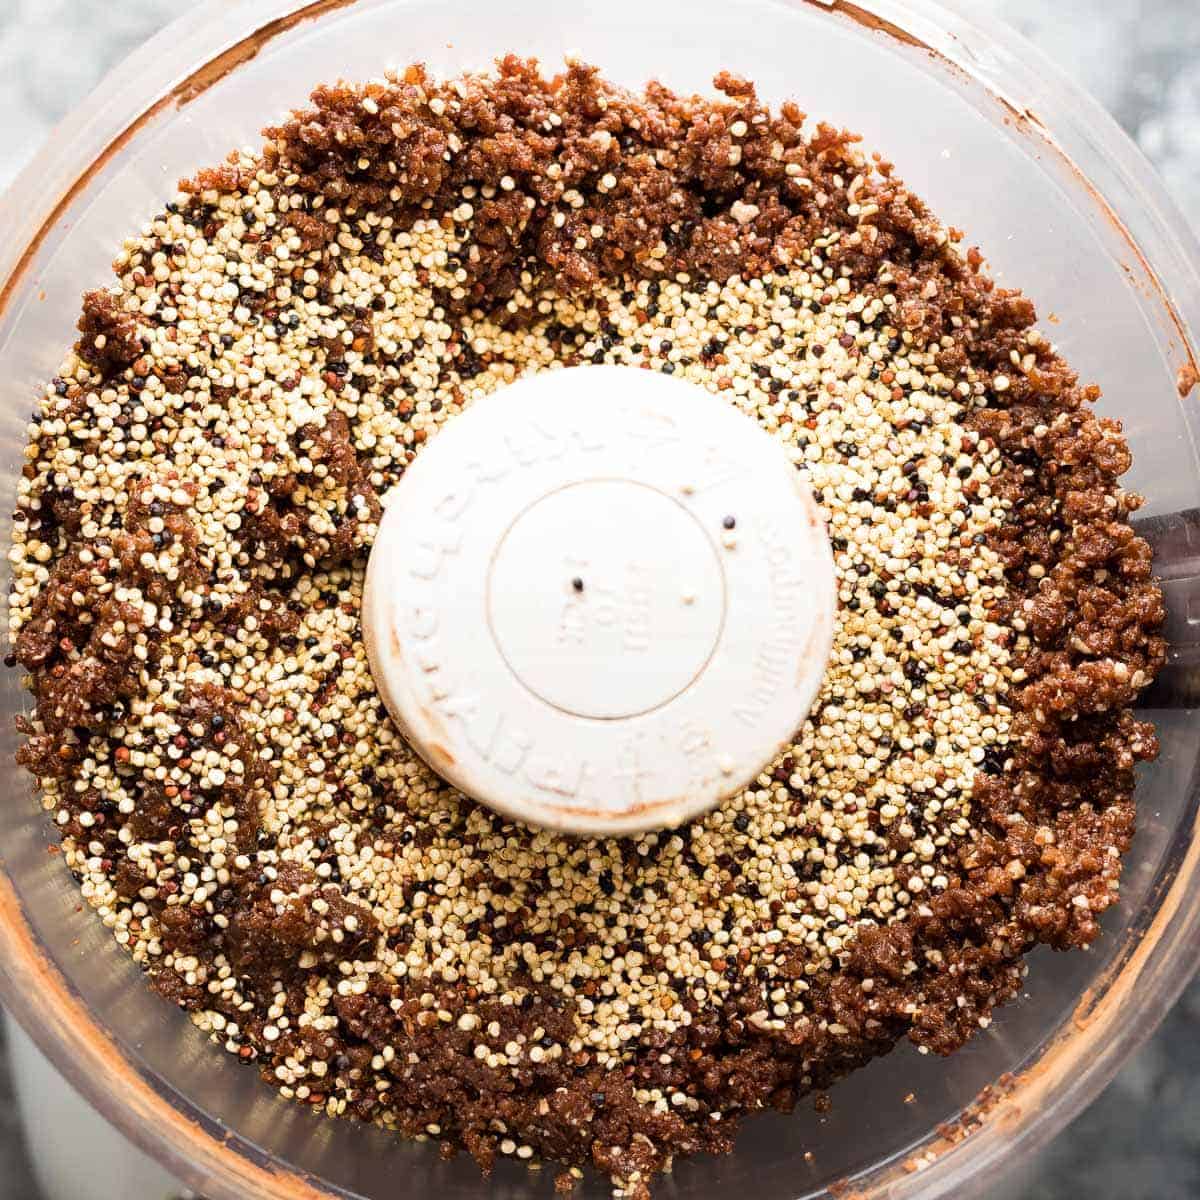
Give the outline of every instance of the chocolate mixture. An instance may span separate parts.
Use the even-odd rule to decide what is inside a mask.
[[[349,1114],[467,1149],[486,1171],[499,1153],[564,1164],[563,1187],[589,1163],[636,1196],[673,1155],[730,1150],[740,1114],[793,1103],[907,1038],[941,1055],[956,1050],[1020,989],[1027,949],[1089,946],[1112,902],[1134,827],[1134,765],[1156,754],[1154,732],[1130,710],[1164,660],[1162,597],[1128,518],[1140,502],[1117,484],[1130,459],[1120,430],[1037,330],[1030,301],[997,287],[879,156],[865,157],[852,135],[759,105],[748,82],[719,76],[720,101],[619,91],[581,64],[552,80],[512,57],[493,76],[434,81],[417,67],[378,83],[324,87],[261,150],[200,173],[117,259],[118,288],[85,296],[79,343],[45,393],[14,518],[13,651],[36,701],[19,758],[37,777],[85,896],[162,993],[286,1094],[333,1115]],[[427,439],[474,398],[530,370],[595,360],[671,371],[726,395],[782,439],[826,510],[837,562],[841,610],[830,674],[808,725],[756,785],[689,827],[625,841],[582,842],[512,826],[450,791],[402,746],[374,694],[357,627],[363,568],[387,490]]]

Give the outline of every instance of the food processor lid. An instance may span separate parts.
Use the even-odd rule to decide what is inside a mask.
[[[821,684],[831,644],[836,604],[832,557],[819,507],[781,445],[734,406],[691,383],[632,367],[583,366],[540,373],[477,401],[436,436],[390,493],[368,568],[363,627],[374,675],[389,711],[421,757],[462,791],[515,819],[577,833],[622,834],[677,824],[748,785],[793,738]]]

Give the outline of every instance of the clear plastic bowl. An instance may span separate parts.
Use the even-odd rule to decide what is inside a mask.
[[[0,313],[0,511],[9,511],[31,402],[72,338],[80,291],[109,279],[109,263],[123,235],[168,199],[177,178],[243,144],[325,78],[377,76],[386,65],[424,59],[438,73],[483,66],[499,51],[537,53],[549,67],[575,51],[631,86],[654,76],[679,89],[707,89],[715,71],[729,67],[756,79],[767,99],[795,98],[810,113],[860,131],[938,211],[984,249],[998,278],[1030,293],[1070,363],[1105,388],[1101,411],[1123,417],[1136,457],[1129,484],[1149,496],[1148,512],[1161,515],[1172,633],[1184,661],[1195,616],[1189,606],[1190,527],[1174,514],[1200,507],[1196,398],[1181,398],[1176,383],[1192,363],[1188,329],[1200,330],[1199,250],[1147,163],[1099,108],[1013,33],[962,5],[918,0],[588,0],[495,4],[483,0],[229,0],[197,7],[127,61],[58,132],[3,200]],[[1054,1134],[1095,1095],[1156,1024],[1191,974],[1200,942],[1200,841],[1194,841],[1200,744],[1192,711],[1176,707],[1154,711],[1164,752],[1139,784],[1140,827],[1119,909],[1105,917],[1105,935],[1089,954],[1032,956],[1026,1001],[1001,1010],[990,1029],[948,1062],[920,1056],[906,1045],[838,1086],[831,1114],[762,1115],[747,1121],[735,1155],[681,1163],[658,1187],[658,1196],[795,1198],[852,1182],[855,1195],[909,1197],[968,1193]],[[211,1200],[257,1197],[456,1197],[549,1195],[553,1173],[504,1164],[486,1184],[468,1159],[442,1163],[434,1146],[406,1143],[376,1129],[319,1119],[281,1100],[147,989],[138,971],[86,908],[51,845],[25,776],[7,767],[7,802],[0,809],[0,991],[15,1015],[64,1074],[126,1134]],[[12,716],[26,706],[15,671],[3,674],[3,761],[12,762]],[[605,1195],[607,1181],[590,1178],[582,1194]]]

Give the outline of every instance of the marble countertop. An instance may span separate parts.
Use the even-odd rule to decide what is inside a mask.
[[[975,0],[982,7],[999,13],[1045,50],[1105,104],[1153,161],[1183,209],[1200,226],[1200,0],[1054,0]],[[1070,1200],[1084,1194],[1095,1200],[1196,1200],[1200,1195],[1200,983],[1196,981],[1145,1048],[1128,1063],[1104,1095],[1043,1152],[1016,1166],[1005,1183],[992,1191],[990,1200]],[[0,188],[5,185],[42,143],[53,127],[112,66],[181,10],[175,0],[0,0],[0,110],[4,120],[0,143]],[[5,1057],[0,1044],[0,1195],[37,1200],[18,1134]]]

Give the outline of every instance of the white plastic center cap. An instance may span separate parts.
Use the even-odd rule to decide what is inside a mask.
[[[362,627],[381,698],[412,747],[464,793],[514,819],[573,832],[614,835],[678,824],[746,786],[796,734],[820,685],[831,644],[836,599],[831,554],[816,503],[779,444],[732,405],[689,383],[637,368],[591,366],[541,372],[480,401],[443,427],[389,495],[368,568]]]
[[[498,647],[515,676],[546,703],[579,717],[629,719],[671,701],[699,676],[717,646],[726,607],[720,554],[698,519],[683,503],[646,483],[623,479],[595,479],[569,484],[543,497],[518,516],[502,538],[488,577],[488,611]]]

